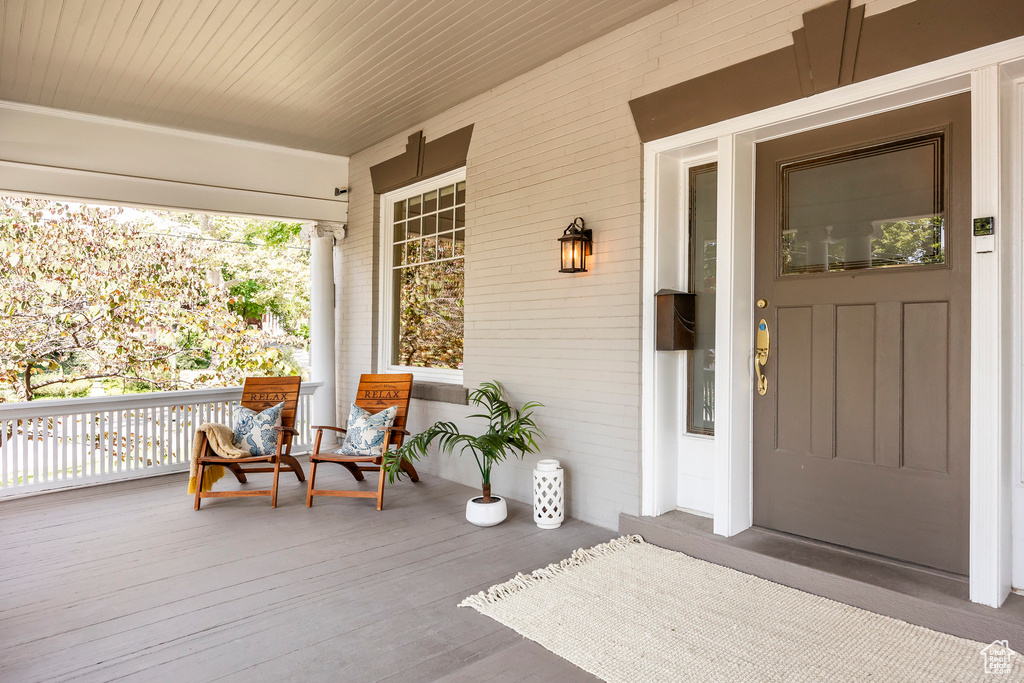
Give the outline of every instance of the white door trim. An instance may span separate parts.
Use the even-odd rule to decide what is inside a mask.
[[[667,428],[658,418],[657,355],[654,349],[654,293],[663,286],[666,273],[659,271],[657,244],[661,233],[679,225],[659,207],[658,191],[661,167],[714,145],[718,151],[719,172],[718,289],[717,299],[716,438],[714,532],[730,536],[750,527],[752,517],[752,382],[753,300],[752,283],[753,149],[757,142],[967,91],[972,92],[973,142],[972,216],[997,216],[997,242],[977,237],[972,261],[971,494],[970,594],[973,601],[995,607],[1001,604],[1010,591],[1011,536],[1009,431],[1011,405],[1001,377],[1008,349],[1010,286],[1002,281],[1002,263],[1011,257],[1009,241],[1018,228],[1010,211],[1000,225],[1000,186],[1007,170],[1000,166],[1001,97],[1010,86],[1001,87],[1000,74],[1024,61],[1024,38],[1018,38],[644,144],[644,232],[642,384],[642,514],[654,515],[668,510],[662,477],[674,470],[675,449],[661,448],[655,435]],[[1001,340],[992,354],[991,339]]]

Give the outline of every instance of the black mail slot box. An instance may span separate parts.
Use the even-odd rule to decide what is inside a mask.
[[[661,290],[656,295],[656,350],[691,350],[695,348],[695,294],[679,292],[671,290]]]

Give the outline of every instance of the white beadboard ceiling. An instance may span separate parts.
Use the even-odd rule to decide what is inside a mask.
[[[667,4],[669,0],[0,0],[0,99],[45,106],[342,155],[357,152]]]

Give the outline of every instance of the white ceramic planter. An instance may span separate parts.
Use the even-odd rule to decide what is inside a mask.
[[[507,516],[507,505],[503,498],[492,495],[490,503],[482,503],[483,497],[478,496],[468,500],[466,508],[466,519],[472,524],[483,527],[495,526],[505,520]]]

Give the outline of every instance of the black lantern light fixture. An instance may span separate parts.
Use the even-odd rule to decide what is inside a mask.
[[[559,272],[566,273],[587,272],[587,257],[592,254],[592,230],[584,228],[584,220],[578,216],[564,231],[563,236],[559,238],[561,253],[561,267]]]

